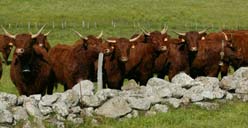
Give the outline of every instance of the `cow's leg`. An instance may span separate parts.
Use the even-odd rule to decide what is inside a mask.
[[[220,69],[221,71],[221,78],[224,78],[222,77],[227,76],[229,67],[229,64],[224,63],[224,65],[220,67],[222,68]]]

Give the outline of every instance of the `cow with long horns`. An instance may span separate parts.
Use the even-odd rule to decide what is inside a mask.
[[[44,28],[46,26],[43,26],[37,33],[33,35],[29,34],[24,34],[12,35],[8,33],[6,33],[6,35],[15,40],[15,47],[12,63],[11,61],[10,73],[11,79],[12,81],[15,85],[20,95],[26,95],[28,96],[34,94],[40,94],[44,95],[47,91],[48,94],[52,94],[54,85],[54,76],[52,72],[51,67],[49,63],[49,58],[47,52],[42,48],[37,45],[36,46],[37,37],[41,32]]]
[[[9,37],[10,36],[4,35],[0,35],[0,52],[2,53],[4,61],[6,62],[4,63],[8,65],[9,64],[8,59],[9,56],[13,47],[15,39],[14,41],[14,39]],[[6,32],[9,33],[2,27],[3,30],[6,34]]]
[[[125,76],[125,64],[129,62],[130,61],[129,57],[129,53],[131,49],[135,48],[135,44],[131,44],[134,42],[139,39],[141,35],[139,35],[131,39],[121,38],[111,38],[107,39],[107,42],[111,48],[112,53],[108,56],[105,56],[104,58],[103,73],[103,84],[104,88],[109,87],[107,88],[116,89],[121,89]]]
[[[70,45],[63,45],[59,44],[49,50],[49,56],[51,61],[51,65],[55,74],[57,83],[60,83],[64,85],[64,89],[67,90],[67,89],[71,89],[74,85],[82,80],[91,79],[94,77],[94,63],[98,58],[98,54],[101,52],[106,53],[110,52],[108,48],[102,47],[102,42],[103,42],[101,38],[102,34],[101,33],[98,37],[91,35],[84,37],[78,32],[75,33],[81,38],[74,43],[76,44]]]

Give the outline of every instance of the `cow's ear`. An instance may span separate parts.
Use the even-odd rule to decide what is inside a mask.
[[[205,39],[207,35],[207,33],[205,32],[201,34],[201,40],[205,40]]]
[[[34,46],[32,45],[36,44],[37,40],[37,38],[32,38],[31,46]]]
[[[179,35],[178,38],[179,38],[181,42],[185,42],[185,36]]]
[[[88,49],[88,44],[87,40],[84,39],[83,43],[83,47],[84,49]]]

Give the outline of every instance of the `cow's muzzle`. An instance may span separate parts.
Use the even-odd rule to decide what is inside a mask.
[[[167,47],[165,46],[161,46],[159,50],[162,51],[166,51],[167,49]]]
[[[26,66],[23,66],[23,68],[22,72],[25,73],[30,73],[31,71],[29,66],[28,65],[24,65]]]
[[[197,47],[191,47],[191,51],[198,51]]]
[[[128,58],[126,57],[122,57],[119,59],[123,62],[127,62],[128,60]]]
[[[17,54],[20,55],[24,53],[24,49],[22,48],[17,48],[16,51]]]
[[[109,54],[111,52],[110,49],[105,49],[104,52],[104,54]]]

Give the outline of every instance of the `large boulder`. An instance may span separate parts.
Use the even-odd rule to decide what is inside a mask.
[[[194,78],[193,80],[190,76],[183,72],[180,73],[176,75],[172,78],[171,82],[178,85],[182,87],[189,88],[193,86],[198,85],[194,83]]]
[[[233,76],[235,79],[239,79],[248,78],[248,67],[242,67],[240,68],[233,73]]]
[[[38,103],[35,99],[31,98],[26,98],[24,101],[23,107],[26,109],[28,114],[32,116],[37,117],[37,118],[42,117],[41,111],[39,110]]]
[[[90,82],[92,81],[87,80],[83,80],[81,81],[77,84],[73,86],[72,90],[76,92],[79,96],[92,95],[94,94],[94,83]]]
[[[1,116],[0,120],[0,124],[12,124],[14,122],[14,118],[10,111],[6,110],[0,110],[0,118]]]
[[[131,112],[132,110],[127,102],[127,101],[120,97],[115,97],[111,99],[106,102],[100,107],[95,110],[96,114],[98,115],[102,115],[106,117],[115,118],[121,117]]]
[[[146,110],[150,109],[151,103],[150,101],[143,98],[128,97],[127,100],[131,108],[139,110]]]
[[[69,113],[68,109],[69,111],[69,109],[67,105],[63,102],[58,102],[54,104],[53,103],[52,109],[53,107],[54,112],[57,113],[63,117],[67,116]]]

